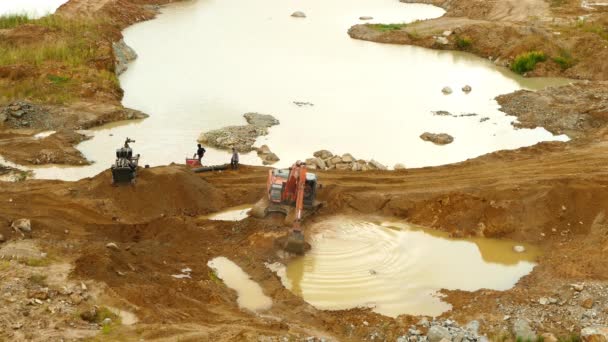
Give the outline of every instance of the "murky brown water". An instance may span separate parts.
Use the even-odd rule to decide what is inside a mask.
[[[514,242],[482,238],[462,239],[451,239],[444,233],[412,226],[402,223],[377,220],[366,220],[343,217],[335,217],[312,226],[309,231],[312,248],[310,252],[288,264],[286,269],[277,271],[286,287],[319,309],[344,309],[356,307],[373,307],[376,312],[390,316],[402,314],[438,315],[450,308],[437,294],[438,289],[456,289],[472,291],[483,288],[502,290],[509,289],[523,276],[529,273],[535,265],[534,261],[539,255],[539,249],[527,245],[524,253],[513,252]]]
[[[247,204],[249,205],[243,205],[230,208],[226,210],[208,215],[203,217],[209,220],[232,221],[239,221],[247,217],[248,217],[248,213],[251,209],[253,205]]]
[[[174,162],[181,163],[195,152],[196,140],[201,132],[229,125],[244,125],[243,112],[273,113],[282,123],[270,129],[270,135],[258,139],[258,145],[267,144],[281,159],[277,166],[289,166],[296,160],[310,157],[315,150],[329,149],[336,153],[351,153],[359,158],[377,160],[389,166],[402,162],[409,167],[429,166],[457,162],[496,150],[517,148],[545,140],[567,140],[565,136],[554,137],[542,128],[513,130],[510,117],[499,111],[494,96],[523,88],[534,89],[568,82],[562,79],[525,79],[487,61],[469,54],[351,40],[346,31],[364,15],[374,16],[373,22],[407,22],[443,15],[443,9],[426,5],[401,3],[395,0],[311,0],[303,1],[265,0],[200,0],[183,2],[163,8],[157,19],[137,24],[124,31],[125,41],[137,51],[139,57],[119,79],[125,92],[123,104],[150,114],[147,120],[110,125],[90,131],[94,138],[77,146],[95,164],[83,167],[34,169],[36,177],[74,180],[94,175],[108,168],[114,160],[114,149],[121,146],[126,136],[136,139],[134,151],[141,154],[141,164],[162,165]],[[455,142],[444,147],[422,141],[419,137],[425,131],[452,134]],[[229,152],[208,148],[204,164],[223,164],[230,160]],[[457,117],[433,116],[431,111],[446,110],[456,115],[476,112],[477,116]],[[241,156],[241,163],[261,165],[260,159],[254,153]],[[307,18],[299,19],[289,16],[295,10],[305,11]],[[448,96],[441,94],[443,86],[451,86],[455,92]],[[465,94],[459,89],[467,83],[473,87],[472,93]],[[294,101],[314,103],[314,106],[297,106]]]
[[[215,271],[218,277],[229,287],[237,292],[238,296],[237,302],[240,307],[255,312],[269,309],[272,305],[272,299],[264,294],[259,284],[250,279],[249,275],[243,271],[240,267],[230,260],[224,257],[216,257],[208,262],[208,266]]]

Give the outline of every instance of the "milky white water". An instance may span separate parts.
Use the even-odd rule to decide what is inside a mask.
[[[205,216],[205,218],[209,220],[230,221],[239,221],[244,219],[248,217],[248,213],[252,208],[251,204],[247,204],[226,209],[226,210]]]
[[[49,14],[54,13],[58,7],[67,2],[69,0],[0,0],[0,15],[17,14],[26,14],[32,18],[37,18]]]
[[[184,158],[194,153],[196,140],[201,132],[229,125],[244,124],[243,113],[256,112],[272,114],[282,123],[270,129],[270,134],[259,139],[258,144],[267,144],[281,159],[277,166],[291,165],[295,160],[310,157],[315,150],[328,149],[336,153],[350,153],[361,159],[375,159],[389,166],[402,162],[409,167],[429,166],[456,162],[497,150],[518,148],[544,140],[567,140],[565,136],[555,137],[543,129],[514,130],[510,123],[514,119],[498,111],[494,96],[523,88],[534,89],[566,82],[558,79],[525,79],[482,59],[463,53],[436,51],[416,47],[381,44],[350,39],[346,31],[364,15],[374,16],[376,22],[406,22],[443,15],[443,10],[433,6],[401,3],[396,0],[200,0],[171,5],[163,9],[157,19],[135,25],[124,31],[125,41],[137,51],[139,57],[119,79],[125,91],[124,105],[150,114],[150,118],[125,125],[116,123],[90,132],[96,137],[79,145],[84,154],[98,163],[88,167],[37,169],[36,177],[74,179],[94,175],[110,166],[114,157],[113,149],[120,146],[127,135],[137,141],[133,149],[142,155],[141,164],[160,165],[172,162],[184,163]],[[455,142],[445,147],[420,140],[419,135],[426,131],[452,134]],[[203,164],[227,163],[231,156],[226,152],[208,148]],[[433,116],[431,111],[446,110],[454,114],[475,113],[479,116],[457,118]],[[261,164],[255,153],[240,157],[242,163]],[[295,10],[304,11],[308,17],[304,19],[289,16]],[[445,96],[440,90],[445,86],[453,87],[455,93]],[[459,91],[466,83],[474,89],[469,95]],[[293,101],[310,102],[315,106],[296,106]],[[481,117],[490,117],[488,121],[480,122]]]
[[[286,287],[319,309],[331,310],[358,307],[371,307],[378,313],[393,317],[402,314],[428,315],[435,316],[450,309],[450,305],[442,301],[436,290],[443,289],[474,291],[482,288],[498,290],[508,290],[523,276],[529,273],[535,265],[534,261],[540,252],[532,246],[526,245],[525,253],[518,253],[513,250],[515,243],[510,241],[478,238],[464,239],[448,239],[448,234],[396,222],[358,219],[339,216],[324,221],[307,228],[312,249],[304,256],[293,260],[284,270],[272,265]]]

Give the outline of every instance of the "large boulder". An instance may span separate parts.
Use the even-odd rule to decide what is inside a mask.
[[[347,163],[351,163],[355,161],[355,158],[350,154],[347,153],[342,155],[342,162]]]
[[[592,326],[582,329],[580,334],[581,338],[584,342],[608,342],[608,326],[603,326],[595,325],[597,326]]]
[[[339,163],[342,163],[342,158],[338,156],[335,156],[331,158],[330,157],[328,165],[329,163],[330,167],[331,165],[335,165]]]
[[[452,93],[453,92],[451,88],[446,86],[447,87],[442,88],[442,93],[446,95],[448,95]]]
[[[301,18],[306,18],[306,16],[304,12],[300,11],[296,11],[291,14],[292,17]]]
[[[512,332],[516,338],[520,338],[525,341],[535,341],[537,336],[535,331],[531,327],[528,321],[524,319],[520,318],[513,321]]]
[[[320,169],[322,170],[327,168],[327,167],[326,163],[320,158],[316,157],[314,158],[310,158],[306,159],[306,163],[308,167],[309,166],[314,165],[316,169]]]
[[[427,337],[429,341],[430,342],[439,342],[444,339],[451,341],[452,338],[450,333],[448,329],[444,327],[435,325],[437,326],[433,326],[428,330]]]
[[[384,165],[373,159],[369,162],[369,165],[376,169],[381,170],[387,170],[387,167]]]
[[[32,230],[31,226],[31,222],[29,219],[21,218],[23,219],[19,219],[12,222],[11,227],[16,231],[22,233],[31,232]]]
[[[451,135],[444,133],[435,134],[435,133],[426,132],[422,134],[421,133],[420,138],[425,141],[429,141],[434,143],[438,145],[444,145],[452,143],[454,139]]]
[[[348,170],[352,170],[352,165],[348,163],[339,163],[335,165],[337,170],[345,171]]]
[[[323,160],[329,159],[329,158],[333,157],[333,153],[327,150],[320,150],[315,152],[314,152],[313,156],[316,157],[320,158]]]

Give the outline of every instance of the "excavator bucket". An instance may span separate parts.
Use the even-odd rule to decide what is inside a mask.
[[[289,236],[288,236],[286,244],[284,248],[287,252],[300,255],[305,253],[306,248],[306,244],[304,240],[304,236],[302,232],[298,230],[293,230]]]

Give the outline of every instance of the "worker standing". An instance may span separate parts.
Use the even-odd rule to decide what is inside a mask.
[[[198,157],[198,161],[200,165],[201,164],[201,160],[204,155],[206,151],[201,145],[202,144],[197,144],[198,148],[196,153]]]
[[[231,165],[232,169],[234,170],[238,169],[239,160],[239,156],[237,151],[235,147],[233,147],[232,150]]]

